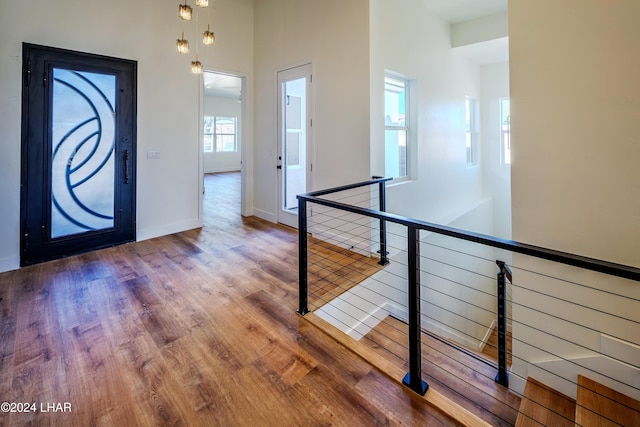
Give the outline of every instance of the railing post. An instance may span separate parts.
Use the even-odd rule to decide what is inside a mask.
[[[299,307],[297,312],[303,316],[309,312],[308,307],[308,248],[306,200],[298,196],[298,222],[299,244],[299,249],[298,253],[299,257]]]
[[[429,387],[427,383],[422,381],[421,360],[421,318],[420,295],[420,251],[419,230],[414,227],[408,227],[408,298],[409,320],[409,371],[403,379],[403,384],[407,386],[412,390],[420,395],[424,395]]]
[[[389,264],[387,247],[387,243],[386,239],[387,235],[386,230],[386,222],[384,219],[380,219],[380,250],[379,248],[380,256],[380,260],[377,264],[384,265]],[[385,181],[381,181],[383,182],[379,182],[379,210],[382,212],[386,212],[386,185]]]
[[[500,269],[497,275],[497,292],[498,314],[498,372],[495,381],[504,386],[508,387],[509,381],[507,370],[507,340],[506,287],[505,277],[512,283],[512,273],[508,266],[505,262],[497,260],[496,263]]]

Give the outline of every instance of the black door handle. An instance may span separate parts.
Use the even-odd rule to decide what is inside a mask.
[[[123,154],[124,160],[124,184],[128,184],[129,182],[129,150],[125,150]]]

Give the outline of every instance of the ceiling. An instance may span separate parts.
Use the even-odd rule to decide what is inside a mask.
[[[241,99],[242,78],[222,73],[210,72],[203,72],[203,76],[205,91],[204,89],[205,96],[212,96],[237,99],[237,101]]]
[[[457,47],[454,49],[459,53],[474,61],[479,65],[485,65],[505,62],[509,62],[509,44],[507,36],[502,38],[495,39],[468,45]]]
[[[508,0],[422,0],[429,9],[446,21],[452,24],[463,22],[498,13],[507,11]],[[237,99],[241,100],[241,92],[242,78],[222,73],[204,72],[205,95]],[[508,46],[504,40],[490,42],[458,48],[463,53],[480,64],[508,61]]]
[[[499,13],[507,12],[508,6],[508,0],[422,0],[426,6],[441,18],[451,24],[456,24]],[[480,65],[485,65],[494,63],[505,62],[509,61],[509,54],[508,40],[507,37],[468,45],[454,48],[457,51]]]
[[[447,22],[453,24],[462,22],[507,11],[508,0],[422,0],[427,7]]]

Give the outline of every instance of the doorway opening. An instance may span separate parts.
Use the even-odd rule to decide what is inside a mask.
[[[312,93],[311,89],[312,77],[312,67],[310,63],[278,72],[278,160],[277,164],[278,174],[278,222],[297,228],[297,202],[296,195],[307,192],[311,187],[312,169]]]
[[[203,191],[216,194],[208,194],[203,203],[202,221],[207,222],[207,218],[213,216],[217,217],[231,215],[239,216],[244,213],[245,204],[244,177],[242,162],[245,143],[244,139],[246,124],[244,119],[245,113],[244,97],[245,89],[245,76],[213,71],[204,71],[203,76],[203,100],[202,104],[203,124],[202,155]],[[212,198],[218,201],[213,204],[206,202]]]

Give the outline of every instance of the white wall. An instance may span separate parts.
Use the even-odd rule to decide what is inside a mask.
[[[479,43],[491,40],[499,39],[508,36],[508,14],[506,11],[497,14],[481,17],[473,20],[461,22],[452,25],[451,31],[452,41],[452,46],[455,47]]]
[[[199,107],[202,83],[198,77],[191,74],[188,65],[192,58],[182,57],[175,53],[175,39],[181,33],[176,4],[159,5],[151,0],[132,2],[122,0],[78,3],[58,0],[22,2],[0,1],[0,146],[0,271],[17,268],[19,260],[21,83],[22,42],[27,42],[124,58],[138,61],[138,129],[137,238],[143,239],[199,226],[200,179],[199,160],[200,142]],[[234,70],[250,74],[252,70],[253,17],[251,0],[217,0],[213,20],[218,43],[210,50],[201,49],[200,56],[205,67]],[[160,150],[161,157],[157,160],[146,160],[146,150]]]
[[[277,142],[276,116],[277,70],[312,61],[314,69],[313,83],[314,103],[312,136],[314,140],[313,167],[313,187],[319,189],[363,180],[370,178],[369,161],[369,63],[368,39],[369,35],[368,0],[323,0],[262,0],[255,3],[255,117],[254,124],[255,146],[255,179],[254,214],[272,221],[276,220],[277,193],[276,172]]]
[[[437,17],[418,0],[405,0],[397,2],[371,0],[371,89],[371,123],[372,171],[374,175],[384,175],[384,131],[383,94],[385,69],[400,73],[416,80],[418,117],[413,131],[417,133],[417,167],[411,174],[412,181],[389,187],[388,192],[388,207],[395,213],[420,219],[443,223],[461,215],[483,197],[483,188],[481,167],[467,167],[466,162],[465,139],[465,96],[480,99],[480,66],[451,50],[450,25]]]
[[[598,0],[569,0],[561,2],[545,0],[533,2],[509,2],[513,156],[512,173],[514,237],[518,240],[640,267],[640,180],[638,176],[640,153],[637,125],[640,118],[640,52],[638,42],[640,38],[640,2],[633,0],[602,1]]]
[[[241,159],[242,131],[242,104],[236,99],[221,97],[209,96],[205,96],[204,101],[204,115],[208,116],[231,117],[238,117],[237,128],[238,133],[237,138],[237,145],[238,151],[234,152],[208,152],[203,153],[203,163],[204,173],[209,173],[233,171],[239,171],[241,167]]]
[[[625,264],[640,268],[640,186],[638,177],[640,150],[637,127],[640,116],[640,52],[637,42],[640,38],[640,3],[635,0],[618,0],[607,2],[596,0],[541,0],[534,2],[509,1],[511,96],[513,235],[516,240]],[[637,282],[614,279],[517,257],[513,261],[528,272],[514,271],[514,278],[522,287],[514,289],[514,372],[524,379],[531,372],[529,363],[550,355],[540,355],[538,349],[550,349],[555,356],[574,357],[590,354],[586,349],[599,349],[600,330],[638,345],[637,323],[640,319],[636,304],[640,289]],[[527,288],[601,310],[595,313],[530,292]],[[531,330],[524,323],[534,325],[580,345],[572,346]],[[593,289],[604,289],[604,294],[552,280],[556,276],[587,284]],[[539,313],[570,317],[573,324],[567,324]],[[575,324],[585,324],[593,329],[582,333],[575,333]],[[550,276],[543,278],[530,275],[529,271],[539,271]],[[614,297],[613,293],[633,297],[635,301]],[[603,318],[603,312],[614,312],[613,318]],[[526,346],[523,341],[532,343],[537,349]]]
[[[493,225],[493,236],[511,239],[511,174],[510,165],[502,165],[501,143],[500,98],[509,98],[509,64],[505,62],[481,66],[481,112],[483,180],[486,194],[491,194],[494,206]]]
[[[415,80],[417,121],[409,126],[417,135],[417,159],[410,181],[388,186],[387,209],[393,213],[488,234],[493,234],[491,191],[485,191],[483,170],[484,156],[481,152],[479,165],[469,167],[466,163],[465,132],[465,96],[481,100],[482,83],[480,66],[452,48],[450,25],[435,15],[418,0],[387,1],[371,0],[371,109],[372,171],[377,175],[384,175],[384,70],[396,72]],[[479,347],[495,316],[495,298],[481,297],[495,290],[495,282],[437,262],[424,261],[422,279],[423,310],[430,318],[422,320],[425,327],[475,349]],[[436,257],[451,265],[470,265],[468,257],[426,244],[443,240],[437,235],[424,235],[426,258]],[[480,252],[491,260],[492,249],[477,248],[459,241],[444,238],[443,246],[467,253]],[[474,294],[480,292],[474,299],[487,310],[479,310],[464,303],[460,296]],[[486,263],[477,270],[492,275],[497,270],[491,263]],[[407,242],[400,240],[392,250],[405,248]],[[390,305],[403,307],[406,297]],[[454,283],[465,283],[466,287],[456,287]],[[397,286],[406,289],[406,282]]]

